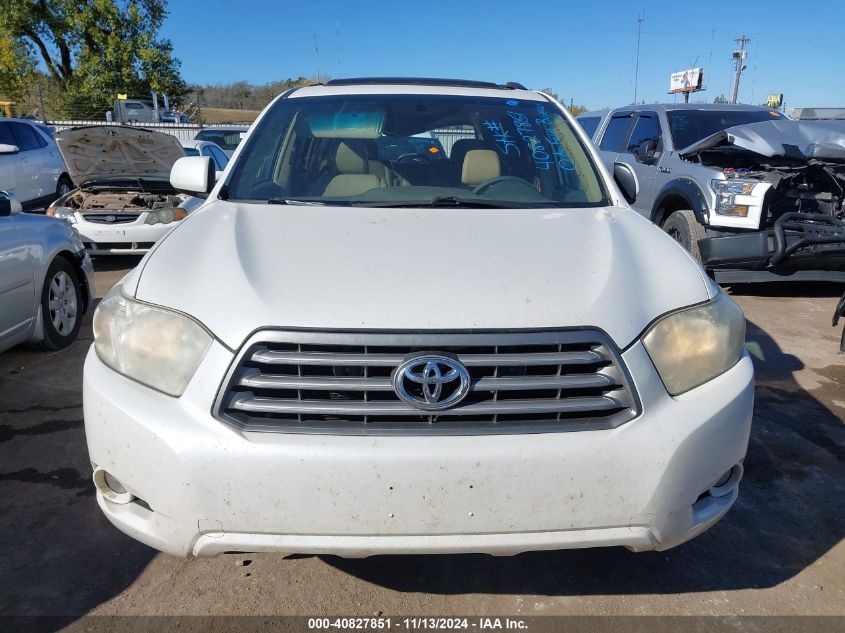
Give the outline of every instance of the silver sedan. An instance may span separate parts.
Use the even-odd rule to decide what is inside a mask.
[[[20,343],[29,342],[45,349],[61,349],[74,341],[79,331],[83,314],[91,305],[93,298],[93,269],[92,264],[75,229],[64,221],[39,215],[22,214],[20,204],[12,195],[0,191],[0,352]]]

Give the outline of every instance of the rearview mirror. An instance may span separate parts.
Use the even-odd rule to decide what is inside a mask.
[[[20,151],[18,146],[14,145],[6,144],[0,144],[0,155],[16,154]]]
[[[170,179],[171,184],[177,191],[199,197],[205,197],[214,187],[216,180],[216,174],[214,166],[210,158],[201,156],[179,158],[174,164],[171,170]]]
[[[0,217],[4,217],[20,213],[23,211],[20,203],[11,193],[4,191],[0,191]]]
[[[616,162],[614,165],[613,176],[627,202],[630,204],[634,203],[638,194],[638,180],[632,168],[628,164]]]

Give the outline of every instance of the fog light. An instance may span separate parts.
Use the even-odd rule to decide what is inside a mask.
[[[122,483],[115,477],[103,469],[98,467],[94,470],[93,477],[93,481],[97,489],[108,501],[118,504],[125,504],[129,503],[134,499],[134,495],[128,491]]]
[[[735,464],[730,470],[723,474],[715,484],[708,491],[711,496],[716,497],[724,496],[731,493],[737,486],[743,474],[744,470],[742,464]]]

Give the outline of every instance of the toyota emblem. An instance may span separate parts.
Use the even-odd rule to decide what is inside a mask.
[[[392,380],[394,389],[399,398],[417,408],[430,411],[448,409],[460,403],[470,391],[470,375],[465,366],[456,359],[440,355],[431,355],[422,355],[407,359],[394,371]]]

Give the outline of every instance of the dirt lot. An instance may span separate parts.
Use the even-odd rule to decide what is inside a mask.
[[[510,558],[479,556],[379,557],[357,561],[320,557],[283,558],[277,555],[224,556],[216,559],[183,560],[160,554],[118,532],[101,515],[96,506],[84,438],[81,402],[81,363],[91,341],[90,314],[77,344],[59,353],[41,353],[19,348],[0,355],[0,536],[0,615],[167,614],[477,614],[520,615],[579,614],[832,614],[845,615],[845,357],[837,353],[839,331],[830,327],[830,315],[842,288],[832,286],[782,285],[733,289],[749,320],[748,344],[757,364],[758,380],[755,422],[739,502],[723,521],[695,541],[665,553],[634,554],[618,549],[532,553]],[[100,297],[134,262],[130,260],[97,261],[97,292]]]

